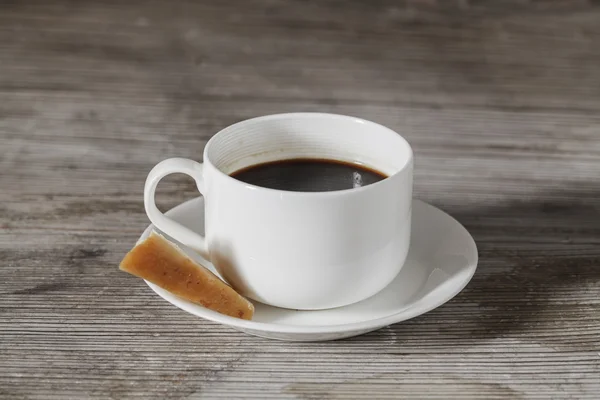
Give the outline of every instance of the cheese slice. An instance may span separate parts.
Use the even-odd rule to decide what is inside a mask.
[[[203,266],[197,263],[190,258],[174,244],[153,231],[149,237],[135,246],[125,257],[120,264],[119,269],[151,282],[175,295],[223,314],[242,319],[250,320],[254,313],[254,306],[232,288]]]

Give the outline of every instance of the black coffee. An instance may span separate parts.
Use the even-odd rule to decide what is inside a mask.
[[[324,159],[291,159],[254,165],[232,173],[231,176],[246,183],[267,188],[290,191],[303,192],[320,192],[341,190],[355,188],[368,185],[385,179],[387,176],[382,173],[357,164]]]

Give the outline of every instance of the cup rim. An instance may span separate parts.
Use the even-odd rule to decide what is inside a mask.
[[[397,132],[390,128],[379,123],[358,117],[347,115],[331,113],[313,112],[290,112],[265,115],[246,119],[227,126],[221,129],[208,140],[204,148],[203,155],[203,163],[208,164],[220,177],[233,184],[239,185],[251,190],[294,197],[330,197],[353,193],[361,193],[367,190],[371,190],[384,184],[393,178],[403,173],[413,165],[414,154],[411,146],[407,140]],[[223,132],[232,128],[252,122],[258,122],[289,118],[289,117],[300,118],[313,118],[318,117],[325,118],[351,120],[356,123],[367,124],[379,129],[388,131],[396,135],[407,149],[408,154],[403,166],[399,170],[381,180],[362,187],[345,189],[340,190],[308,192],[304,191],[292,191],[268,188],[244,182],[227,174],[214,165],[208,156],[209,149],[214,140]]]

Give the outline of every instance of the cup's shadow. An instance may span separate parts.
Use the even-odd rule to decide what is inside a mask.
[[[577,187],[539,194],[538,199],[515,201],[477,207],[446,206],[432,203],[452,215],[468,229],[477,243],[479,252],[479,264],[477,272],[465,290],[447,304],[420,317],[390,326],[388,333],[402,342],[402,338],[418,337],[421,343],[442,341],[448,345],[471,345],[474,341],[509,336],[523,337],[530,330],[547,329],[572,329],[573,321],[559,317],[582,312],[581,298],[588,298],[600,290],[600,254],[597,249],[600,241],[600,188],[584,189]],[[382,333],[374,333],[344,340],[360,342],[373,339]],[[565,341],[556,345],[579,346]],[[583,349],[586,344],[580,344],[578,349]],[[577,298],[568,298],[578,292]],[[590,303],[588,307],[599,307]],[[585,291],[587,297],[580,294]]]

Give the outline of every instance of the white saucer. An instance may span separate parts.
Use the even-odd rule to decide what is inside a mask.
[[[194,315],[229,326],[252,335],[275,339],[293,341],[319,341],[339,339],[358,335],[418,316],[444,304],[460,292],[471,279],[477,267],[478,255],[474,240],[464,227],[449,215],[434,207],[414,199],[411,244],[406,263],[394,281],[375,296],[358,303],[340,308],[316,311],[298,311],[278,308],[257,303],[253,320],[249,321],[223,315],[177,297],[151,283],[146,282],[157,294],[172,304]],[[166,213],[171,218],[199,233],[204,233],[204,198],[197,198],[179,205]],[[191,250],[180,245],[188,255],[216,273],[213,266]],[[146,238],[154,227],[150,225],[139,240]]]

